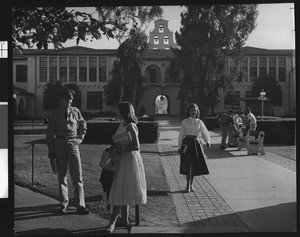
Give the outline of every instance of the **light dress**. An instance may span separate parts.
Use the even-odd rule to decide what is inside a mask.
[[[115,174],[110,192],[108,200],[108,204],[113,205],[137,205],[146,203],[147,194],[146,181],[144,167],[141,155],[139,150],[137,151],[122,152],[121,157],[119,168],[119,171]],[[136,124],[131,123],[125,127],[121,123],[118,129],[115,134],[121,134],[126,132],[126,127],[128,126],[132,126],[134,131],[138,138],[138,130]]]

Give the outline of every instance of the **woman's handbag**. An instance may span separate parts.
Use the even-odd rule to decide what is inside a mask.
[[[112,137],[113,143],[116,145],[127,145],[131,144],[132,140],[132,138],[130,132],[125,132],[125,133],[114,135]]]
[[[107,148],[103,151],[99,165],[101,167],[104,169],[114,172],[117,172],[119,168],[119,165],[121,157],[121,153],[114,151],[110,149]]]

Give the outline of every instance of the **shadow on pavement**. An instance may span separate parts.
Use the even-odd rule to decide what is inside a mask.
[[[71,233],[71,232],[65,229],[60,229],[62,228],[57,229],[53,228],[41,228],[39,229],[35,229],[26,231],[22,231],[17,233],[16,236],[20,235],[24,235],[33,236],[33,235],[38,236],[45,236],[45,233],[47,233],[47,235],[59,236],[70,235]]]
[[[290,203],[285,203],[251,210],[247,211],[238,212],[225,215],[217,216],[209,218],[194,222],[189,222],[185,224],[188,226],[196,226],[200,227],[205,226],[212,225],[216,227],[224,227],[228,226],[232,227],[243,226],[247,226],[247,229],[251,232],[297,232],[297,222],[296,218],[297,206],[296,202],[292,202]],[[280,215],[273,215],[277,213]]]
[[[239,154],[238,156],[248,156],[247,155],[247,150],[238,151],[237,152],[237,147],[229,148],[223,149],[225,150],[220,149],[220,145],[218,144],[211,144],[210,148],[205,147],[205,145],[203,145],[204,151],[207,156],[207,159],[217,159],[230,158],[237,157],[237,156],[237,155],[231,153],[236,151],[236,152],[243,153],[242,155]]]
[[[14,218],[15,216],[15,221],[25,220],[29,219],[33,219],[52,216],[58,215],[56,216],[61,215],[59,212],[59,205],[55,204],[51,204],[47,205],[34,206],[22,207],[18,207],[14,209],[14,214],[15,212]],[[63,214],[66,215],[68,215],[68,213]]]

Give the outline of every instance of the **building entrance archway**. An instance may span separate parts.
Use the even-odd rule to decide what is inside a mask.
[[[166,95],[161,94],[157,96],[155,100],[155,114],[165,114],[165,115],[169,114],[170,109],[169,108],[169,100]]]

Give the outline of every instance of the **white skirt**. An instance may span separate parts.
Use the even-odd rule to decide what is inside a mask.
[[[127,152],[122,153],[120,162],[119,171],[115,174],[108,200],[108,204],[113,205],[137,205],[146,203],[147,196],[147,192],[145,174],[142,158],[139,151],[133,151]]]

